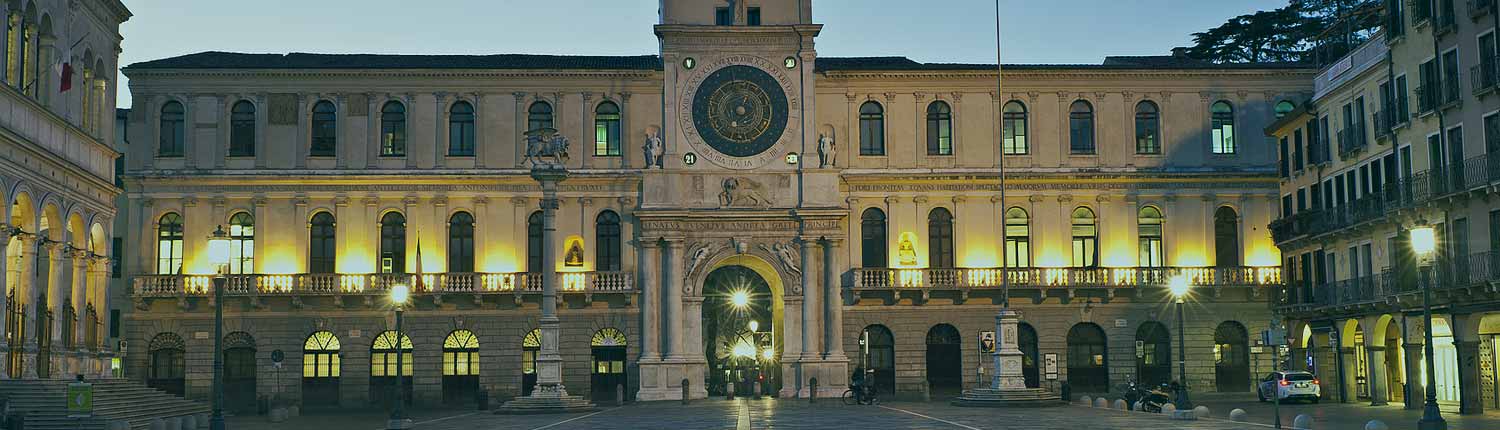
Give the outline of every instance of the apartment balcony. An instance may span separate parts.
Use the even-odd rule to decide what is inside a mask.
[[[1495,90],[1500,81],[1500,61],[1496,57],[1492,56],[1482,61],[1477,65],[1471,67],[1471,74],[1472,92],[1476,97],[1486,94]]]
[[[1374,134],[1377,141],[1386,140],[1392,137],[1393,131],[1396,127],[1395,112],[1391,109],[1387,108],[1382,110],[1375,111],[1372,115],[1372,122],[1375,130]]]
[[[1492,12],[1494,8],[1496,0],[1467,0],[1467,9],[1470,19],[1477,19]]]
[[[1455,31],[1457,27],[1456,13],[1450,9],[1437,14],[1434,17],[1434,30],[1436,35],[1443,35]]]
[[[414,297],[462,294],[478,296],[489,295],[510,295],[519,301],[523,295],[539,295],[543,289],[541,273],[436,273],[421,275],[421,283],[415,274],[255,274],[227,276],[225,294],[229,297],[246,297],[256,300],[269,297],[289,297],[300,298],[316,296],[349,297],[364,297],[368,300],[385,295],[396,284],[410,285]],[[212,296],[213,275],[139,275],[134,278],[132,295],[138,304],[149,298],[175,298],[184,303],[188,298]],[[633,294],[637,292],[634,282],[634,273],[626,271],[595,271],[591,272],[559,272],[560,292],[565,295],[580,295],[590,302],[595,294]]]
[[[1425,84],[1414,88],[1418,101],[1418,112],[1423,115],[1432,113],[1436,111],[1442,99],[1441,90],[1441,86],[1436,84]]]
[[[1288,288],[1273,301],[1276,307],[1283,312],[1305,316],[1326,316],[1346,314],[1374,309],[1397,308],[1412,308],[1421,305],[1422,285],[1420,275],[1415,266],[1405,266],[1395,269],[1387,269],[1378,274],[1309,286],[1301,280],[1287,280]],[[1488,251],[1455,258],[1440,258],[1432,268],[1431,280],[1435,307],[1457,302],[1488,301],[1500,298],[1500,251]]]
[[[1433,15],[1432,5],[1429,0],[1407,0],[1407,6],[1411,13],[1413,27],[1419,28],[1432,22]]]
[[[1133,291],[1137,295],[1144,290],[1163,291],[1170,280],[1178,276],[1186,276],[1193,287],[1210,289],[1281,287],[1281,267],[1144,267],[1088,268],[1063,267],[1059,268],[955,268],[947,269],[925,268],[904,269],[896,268],[854,268],[851,283],[846,285],[858,299],[863,295],[879,295],[899,300],[904,293],[925,301],[933,292],[958,293],[955,299],[962,301],[972,294],[999,295],[1003,276],[1013,294],[1028,294],[1039,299],[1056,295],[1072,297],[1077,290],[1105,290],[1110,297],[1121,291]]]
[[[1339,149],[1339,153],[1343,155],[1363,150],[1368,144],[1368,140],[1362,128],[1363,124],[1357,124],[1353,127],[1341,130],[1337,133],[1337,137]]]

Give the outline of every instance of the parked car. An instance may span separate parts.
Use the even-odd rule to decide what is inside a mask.
[[[1273,399],[1278,401],[1285,400],[1310,400],[1314,403],[1318,403],[1321,399],[1320,382],[1313,374],[1305,371],[1278,371],[1268,374],[1258,385],[1257,393],[1260,401],[1265,402]]]

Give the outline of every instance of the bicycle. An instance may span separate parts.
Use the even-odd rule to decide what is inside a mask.
[[[876,405],[880,402],[878,398],[872,390],[867,390],[862,398],[860,396],[856,396],[854,389],[851,388],[844,391],[841,397],[841,400],[844,405]]]

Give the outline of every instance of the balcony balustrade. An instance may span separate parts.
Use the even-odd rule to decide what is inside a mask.
[[[1487,93],[1496,89],[1497,84],[1500,84],[1500,59],[1492,55],[1484,58],[1478,64],[1471,67],[1470,74],[1473,94],[1477,96]]]
[[[262,274],[228,275],[225,292],[228,296],[332,295],[384,294],[397,284],[411,285],[413,294],[473,293],[540,293],[542,289],[541,273],[434,273],[422,275],[420,284],[416,274]],[[137,297],[168,297],[205,296],[212,293],[212,275],[139,275],[134,278],[133,295]],[[633,272],[619,271],[596,271],[592,272],[559,272],[560,291],[566,293],[635,293]]]
[[[1441,102],[1441,85],[1434,83],[1429,83],[1413,88],[1418,98],[1418,112],[1422,114],[1435,112]]]
[[[1304,280],[1287,280],[1288,290],[1275,299],[1276,306],[1286,312],[1317,312],[1384,303],[1407,299],[1416,304],[1421,290],[1420,277],[1415,266],[1411,265],[1396,270],[1386,269],[1381,273],[1357,278],[1317,284],[1308,289]],[[1500,292],[1500,264],[1500,251],[1487,251],[1460,257],[1442,257],[1433,265],[1432,287],[1435,292],[1445,292],[1462,289],[1482,289],[1479,294]],[[1448,295],[1438,294],[1439,305],[1443,304]]]
[[[1493,11],[1495,3],[1495,0],[1467,0],[1467,9],[1471,19],[1476,19],[1485,15]]]
[[[1236,287],[1279,286],[1281,282],[1281,267],[1150,267],[1084,268],[1065,267],[1061,268],[947,268],[943,269],[853,268],[853,283],[850,287],[857,290],[904,289],[999,289],[1003,275],[1011,287],[1025,289],[1070,288],[1131,288],[1151,286],[1164,286],[1175,276],[1187,276],[1191,285],[1198,287]]]

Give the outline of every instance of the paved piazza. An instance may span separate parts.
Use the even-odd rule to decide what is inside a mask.
[[[800,400],[699,400],[686,407],[675,402],[656,402],[606,408],[589,414],[506,416],[470,411],[420,411],[412,414],[419,430],[624,429],[818,429],[847,428],[956,429],[1146,429],[1167,427],[1177,429],[1250,429],[1271,428],[1271,405],[1248,399],[1216,397],[1201,402],[1211,408],[1213,417],[1192,422],[1170,421],[1158,415],[1074,406],[1037,409],[986,409],[954,407],[942,402],[896,402],[875,406],[847,406],[830,401],[812,405]],[[1420,412],[1401,410],[1399,404],[1388,407],[1331,404],[1313,405],[1283,405],[1284,426],[1289,429],[1293,417],[1301,412],[1313,415],[1316,429],[1360,429],[1368,419],[1382,419],[1393,428],[1409,428]],[[349,413],[309,413],[286,423],[272,424],[259,417],[232,418],[229,423],[234,429],[250,430],[384,429],[384,412],[364,411]],[[1449,414],[1449,430],[1500,429],[1500,415],[1460,416]],[[1246,408],[1251,414],[1251,422],[1237,423],[1223,419],[1232,407]]]

